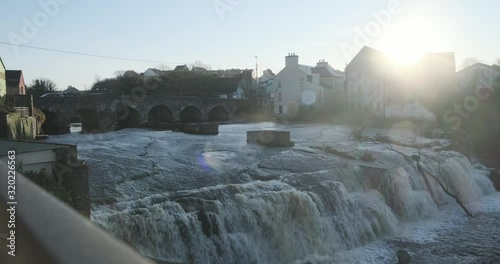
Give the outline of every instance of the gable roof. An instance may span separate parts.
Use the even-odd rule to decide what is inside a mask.
[[[478,66],[482,66],[494,69],[498,71],[499,71],[499,70],[491,65],[484,64],[484,63],[479,62],[464,68],[458,71],[458,72],[462,72]]]
[[[175,67],[174,71],[183,71],[188,70],[190,69],[186,66],[188,65],[179,65]]]
[[[23,78],[21,70],[7,70],[5,71],[6,79],[6,85],[9,86],[19,86],[20,83],[22,78]]]
[[[312,72],[314,73],[318,73],[320,76],[321,77],[346,77],[344,76],[346,75],[341,72],[336,70],[332,67],[329,65],[325,67],[316,67],[312,68]]]
[[[379,50],[366,46],[364,46],[354,57],[349,63],[346,67],[346,70],[348,67],[349,69],[352,64],[354,64],[359,60],[364,57],[368,57],[369,62],[374,63],[380,64],[381,62],[385,62],[387,61],[387,57],[385,53]]]

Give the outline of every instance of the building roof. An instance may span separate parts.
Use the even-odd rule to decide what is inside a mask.
[[[474,67],[481,66],[488,67],[493,69],[497,69],[496,70],[498,69],[492,66],[493,65],[489,65],[479,62],[477,63],[476,63],[460,70],[457,72],[460,72],[465,71]]]
[[[312,73],[312,67],[310,66],[304,65],[300,65],[298,66],[300,70],[301,70],[308,75],[312,75],[313,71]]]
[[[325,67],[316,67],[312,68],[312,72],[314,73],[318,73],[320,76],[321,77],[345,77],[345,74],[335,69],[329,65]]]
[[[70,86],[69,87],[61,93],[66,94],[77,94],[81,92],[76,88],[71,86]]]
[[[23,76],[22,75],[22,71],[20,70],[7,70],[5,71],[6,79],[6,85],[9,86],[19,86],[20,83]]]
[[[188,65],[179,65],[175,67],[174,71],[179,71],[188,70],[190,69],[186,66]]]
[[[0,62],[4,69],[6,69],[5,64],[4,64],[2,59],[1,58],[0,56]]]
[[[366,57],[364,56],[372,57],[373,59],[373,61],[377,61],[379,64],[381,58],[386,59],[386,55],[382,51],[366,46],[364,46],[354,57],[349,63],[346,67],[347,68],[349,68],[350,67],[352,63],[356,62],[360,57]]]
[[[58,144],[38,142],[28,141],[17,140],[5,139],[0,139],[0,156],[8,156],[8,151],[15,150],[16,154],[26,153],[33,152],[49,150],[54,150],[59,148],[70,147],[75,147],[75,145],[70,145]]]

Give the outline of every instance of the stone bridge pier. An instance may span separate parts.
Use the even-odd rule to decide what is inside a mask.
[[[89,95],[80,97],[51,97],[39,98],[34,101],[34,106],[42,111],[46,115],[46,120],[42,127],[43,132],[47,134],[59,134],[70,133],[70,123],[81,123],[83,131],[91,133],[102,133],[124,128],[139,127],[146,124],[153,123],[169,124],[184,123],[221,122],[232,120],[237,121],[249,121],[251,115],[257,111],[256,104],[249,100],[224,99],[203,97],[177,97],[161,95],[150,95],[134,98],[129,96]]]

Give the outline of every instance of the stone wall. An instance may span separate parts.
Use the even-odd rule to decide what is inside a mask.
[[[88,182],[89,178],[88,167],[85,163],[82,162],[78,165],[73,167],[69,170],[63,173],[62,178],[62,184],[65,189],[69,194],[72,200],[73,208],[79,212],[83,215],[90,218],[90,205],[89,186]]]
[[[36,119],[33,117],[21,117],[20,113],[14,112],[16,113],[2,114],[0,121],[0,137],[21,140],[34,140],[36,136]]]

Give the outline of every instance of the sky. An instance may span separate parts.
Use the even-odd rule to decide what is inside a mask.
[[[494,0],[475,1],[445,0],[437,1],[417,0],[313,0],[307,1],[289,0],[285,1],[253,0],[104,0],[2,0],[0,20],[0,55],[7,69],[22,70],[27,84],[38,77],[52,79],[60,90],[70,85],[82,90],[89,89],[97,79],[112,78],[117,71],[132,70],[140,73],[149,68],[157,68],[163,65],[173,68],[177,65],[199,62],[209,65],[212,69],[255,68],[257,63],[261,75],[263,69],[270,69],[277,73],[284,67],[285,57],[289,52],[299,55],[300,64],[313,66],[320,60],[324,59],[337,69],[343,70],[355,53],[365,45],[384,51],[402,63],[411,63],[423,52],[455,52],[457,67],[465,58],[474,57],[488,64],[493,64],[500,55],[500,36],[497,28],[500,24],[500,1]],[[10,44],[135,60],[124,60],[55,52],[16,46]]]

